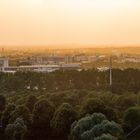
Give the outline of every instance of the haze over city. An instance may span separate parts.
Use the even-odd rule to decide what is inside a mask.
[[[53,47],[60,46],[68,47],[82,46],[86,47],[101,46],[140,46],[140,17],[140,0],[0,0],[0,46],[16,47],[39,46],[49,46]]]

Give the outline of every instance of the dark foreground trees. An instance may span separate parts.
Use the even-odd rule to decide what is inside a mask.
[[[124,127],[126,131],[126,132],[130,132],[136,128],[136,127],[140,126],[140,107],[133,107],[129,108],[125,113],[124,118]]]
[[[0,139],[7,140],[8,138],[16,140],[73,140],[76,136],[77,140],[90,140],[90,138],[95,138],[92,140],[113,140],[117,139],[122,136],[117,128],[122,128],[119,126],[123,126],[126,135],[129,133],[139,125],[140,125],[140,115],[139,111],[140,99],[140,95],[136,93],[140,90],[140,70],[133,70],[113,70],[113,85],[112,89],[108,87],[108,72],[99,72],[95,70],[81,71],[82,72],[74,71],[59,71],[51,73],[44,74],[40,73],[16,73],[15,75],[5,74],[0,73],[0,94],[1,92],[0,101]],[[105,115],[96,115],[93,120],[98,124],[93,125],[91,117],[93,113],[101,113]],[[23,134],[20,133],[16,128],[16,126],[20,126],[18,128],[22,130]],[[20,118],[23,121],[19,121]],[[70,130],[72,135],[70,136]],[[77,122],[73,124],[76,120]],[[71,128],[72,123],[73,127]],[[115,90],[115,92],[111,91]]]
[[[51,131],[50,126],[50,122],[53,116],[54,112],[54,107],[51,102],[48,102],[50,101],[43,99],[45,100],[41,100],[36,103],[33,111],[33,121],[31,125],[30,131],[31,133],[32,139],[37,140],[47,140],[49,138]]]
[[[80,120],[73,123],[71,130],[71,139],[74,140],[101,140],[105,138],[106,139],[108,138],[112,140],[118,140],[123,138],[124,137],[124,133],[123,130],[120,125],[112,121],[108,121],[104,115],[99,113],[95,113],[92,115],[90,115],[81,119]]]
[[[27,127],[24,122],[22,118],[17,118],[14,123],[10,124],[8,124],[5,130],[6,139],[9,140],[21,140],[23,137],[27,129]]]
[[[68,136],[70,132],[70,128],[72,123],[76,120],[77,116],[77,113],[76,112],[71,105],[67,103],[63,103],[56,111],[51,122],[51,126],[53,131],[52,135],[56,140],[60,139],[61,140],[67,140]]]
[[[0,113],[5,109],[6,101],[6,100],[5,96],[1,95],[0,96]]]
[[[88,91],[72,90],[73,91],[68,91],[44,93],[35,93],[35,95],[21,94],[19,97],[19,94],[13,96],[7,97],[7,104],[3,112],[1,118],[2,130],[0,133],[0,137],[4,136],[2,140],[65,140],[112,140],[120,140],[124,134],[121,126],[122,124],[125,131],[125,135],[129,134],[132,130],[140,124],[140,110],[138,106],[139,104],[139,95],[129,94],[127,98],[123,97],[122,99],[122,95],[102,92]],[[18,105],[18,102],[15,100],[22,100],[22,104]],[[126,102],[130,102],[129,106]],[[120,99],[122,104],[119,104]],[[14,101],[17,104],[13,105]],[[124,107],[121,107],[123,103]]]

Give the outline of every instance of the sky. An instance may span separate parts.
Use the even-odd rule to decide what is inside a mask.
[[[90,45],[97,46],[104,45],[108,46],[113,45],[130,45],[128,46],[135,45],[140,46],[140,0],[0,0],[0,46],[47,46],[76,45],[83,45],[87,46]]]

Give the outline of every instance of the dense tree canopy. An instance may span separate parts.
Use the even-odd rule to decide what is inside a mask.
[[[3,129],[7,128],[6,127],[10,122],[11,117],[13,117],[12,114],[15,109],[16,108],[14,104],[8,104],[2,115],[1,120],[1,121],[3,125]]]
[[[115,138],[118,139],[122,137],[123,137],[123,130],[120,125],[112,121],[108,121],[104,115],[99,113],[100,114],[94,113],[93,115],[85,117],[81,119],[77,122],[74,123],[71,130],[71,134],[74,140],[92,140],[97,138],[97,136],[99,140],[100,136],[102,139],[102,135],[105,134],[109,134],[113,137],[117,137]]]
[[[33,120],[32,127],[31,129],[34,140],[40,140],[38,139],[45,140],[48,138],[50,133],[51,133],[50,128],[50,122],[53,116],[54,112],[54,107],[51,102],[48,102],[50,101],[43,99],[45,100],[39,100],[35,105],[33,112]]]
[[[129,132],[136,128],[138,126],[140,126],[140,107],[132,107],[130,108],[125,112],[124,117],[124,124],[127,129],[125,130]]]
[[[77,114],[76,112],[71,105],[67,103],[63,103],[56,111],[51,122],[52,130],[53,130],[53,134],[56,138],[60,137],[58,138],[64,138],[66,139],[69,133],[71,125],[76,119],[77,118]]]
[[[8,74],[0,73],[0,139],[5,140],[9,139],[12,140],[74,140],[72,139],[81,140],[117,140],[123,137],[123,131],[121,125],[124,129],[125,135],[126,136],[140,124],[140,105],[140,70],[129,69],[121,70],[113,69],[113,85],[109,87],[109,72],[99,72],[93,69],[94,70],[71,71],[59,71],[48,73],[19,72],[14,74]]]
[[[8,124],[5,131],[7,139],[10,140],[21,140],[24,134],[25,133],[27,128],[25,124],[24,123],[23,119],[19,118],[17,118],[13,124]]]
[[[31,113],[33,111],[35,103],[37,102],[37,98],[33,95],[29,95],[27,99],[25,104],[26,106],[30,111]]]
[[[6,91],[11,91],[32,90],[44,90],[48,91],[76,89],[101,90],[106,90],[104,91],[110,90],[116,93],[122,93],[125,91],[134,92],[136,93],[140,91],[140,70],[132,69],[127,69],[123,70],[117,69],[113,69],[113,84],[111,88],[110,89],[109,82],[109,71],[101,72],[98,71],[94,69],[92,70],[88,70],[76,71],[72,70],[66,71],[58,71],[50,73],[43,73],[25,72],[27,73],[18,72],[13,75],[14,74],[6,74],[0,73],[0,90],[1,92]]]
[[[5,108],[6,102],[6,98],[2,95],[0,95],[0,112],[4,110]]]

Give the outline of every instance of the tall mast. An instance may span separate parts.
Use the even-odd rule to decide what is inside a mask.
[[[110,65],[109,63],[110,67],[109,65],[110,77],[110,86],[112,86],[112,57],[110,55],[109,61]]]

